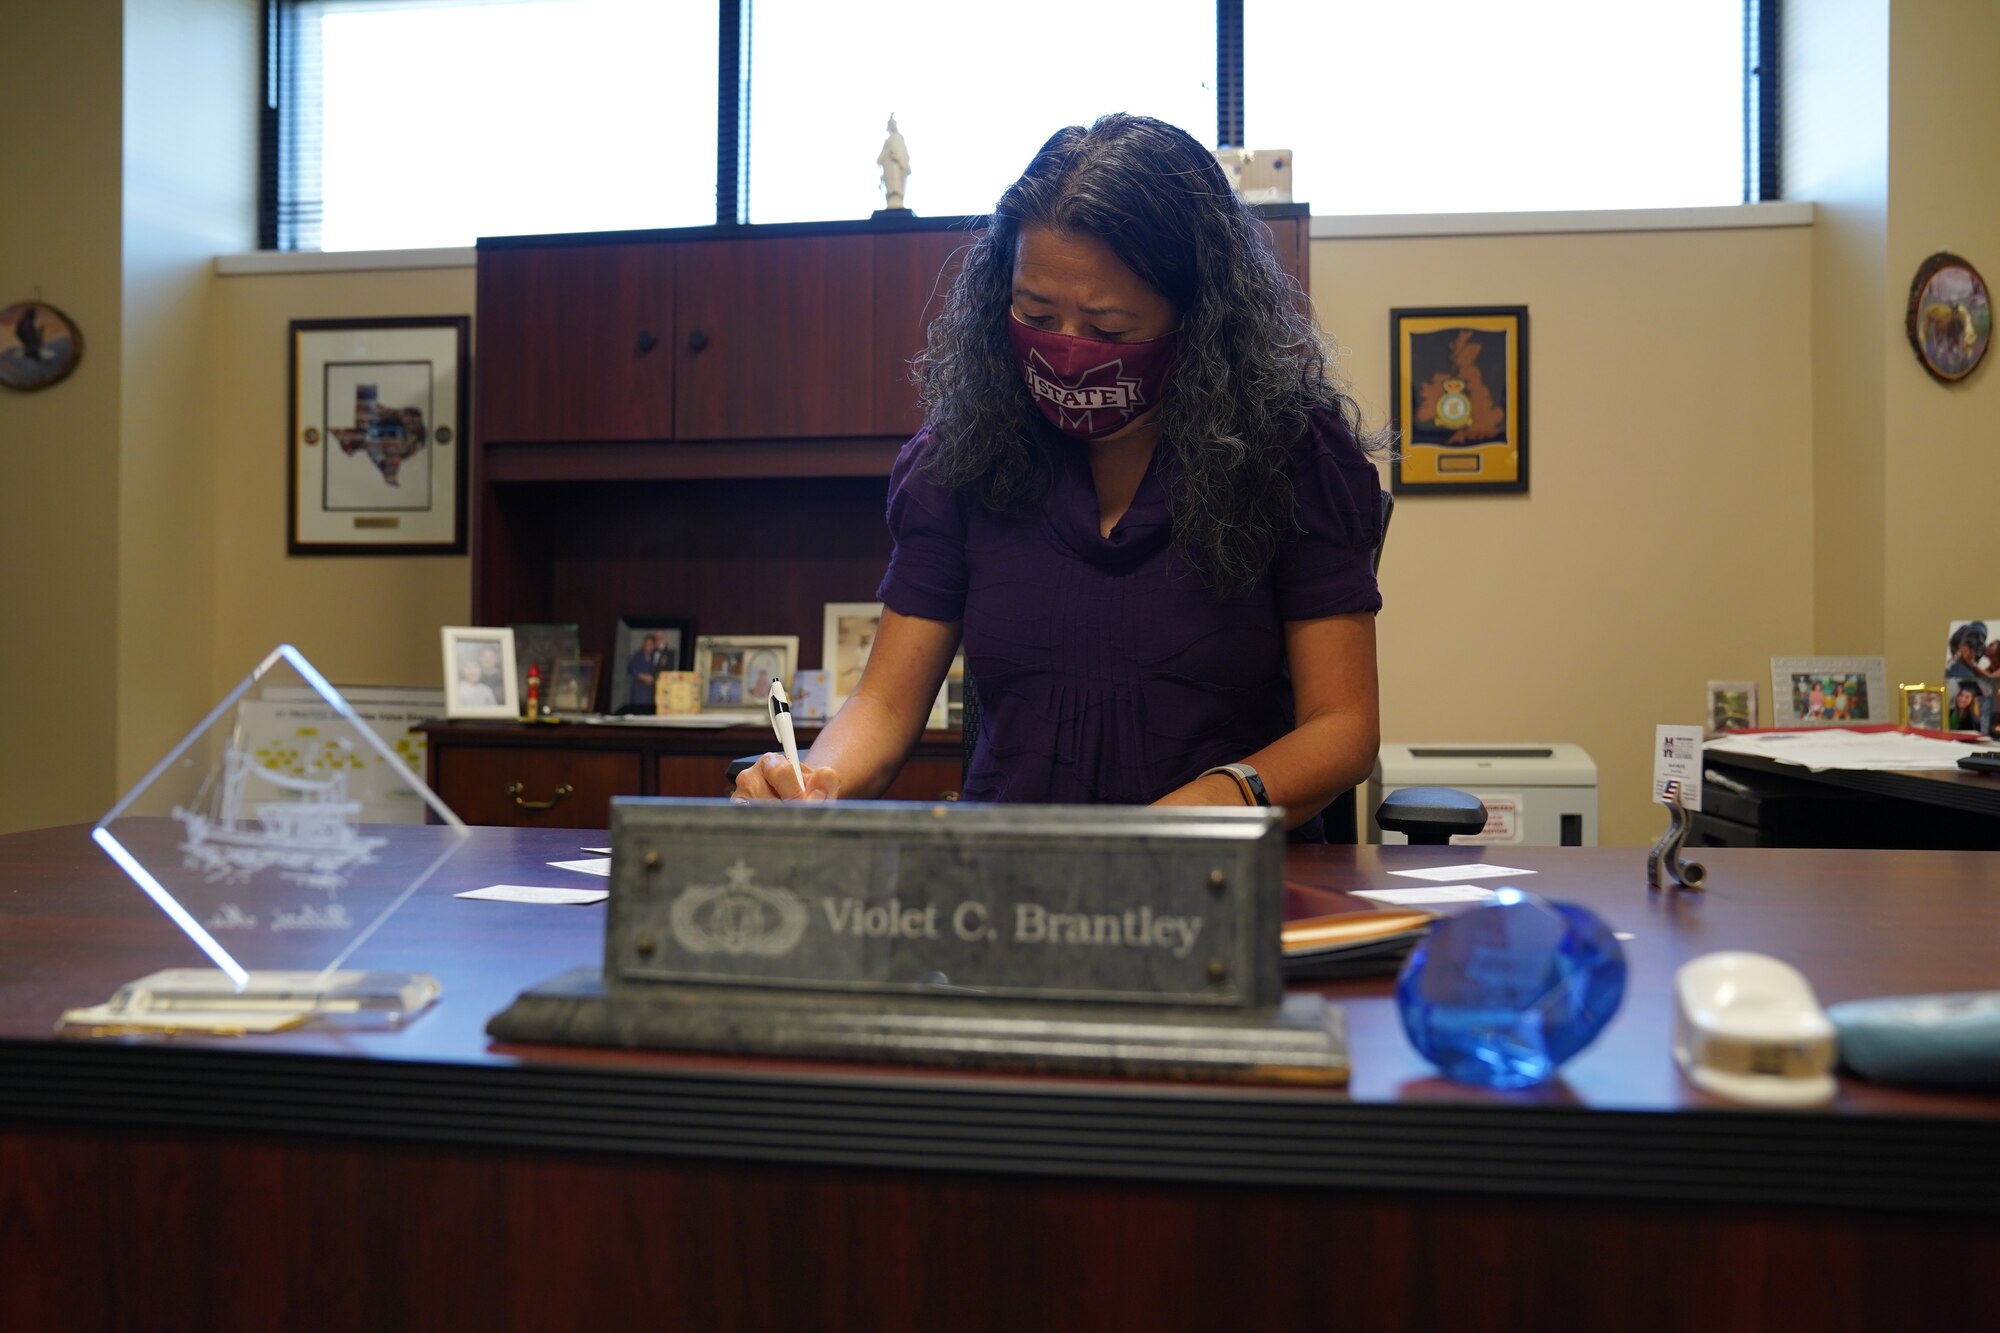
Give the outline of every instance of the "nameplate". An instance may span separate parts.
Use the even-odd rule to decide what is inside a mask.
[[[1265,810],[939,805],[892,803],[733,804],[727,801],[621,798],[613,802],[611,894],[603,976],[612,996],[675,982],[921,995],[1262,1009],[1278,1004],[1284,834],[1278,815]]]

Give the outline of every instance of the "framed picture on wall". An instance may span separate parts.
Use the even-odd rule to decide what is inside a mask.
[[[1528,489],[1527,409],[1527,307],[1393,308],[1390,331],[1392,428],[1397,437],[1397,455],[1392,464],[1392,491],[1401,494],[1524,492]]]
[[[288,553],[295,554],[464,554],[467,548],[467,466],[463,458],[469,411],[469,316],[292,321],[290,328],[290,383],[288,437]]]
[[[1772,657],[1772,696],[1773,718],[1775,726],[1833,726],[1893,722],[1898,708],[1886,686],[1885,658],[1878,657]]]
[[[1919,361],[1932,377],[1946,384],[1967,378],[1982,360],[1989,346],[1992,329],[1991,297],[1983,278],[1969,262],[1949,252],[1938,252],[1924,259],[1913,279],[1906,308],[1906,334]]]

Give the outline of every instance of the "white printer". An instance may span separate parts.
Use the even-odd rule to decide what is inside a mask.
[[[1373,772],[1360,793],[1359,821],[1369,843],[1402,844],[1404,835],[1380,831],[1374,824],[1374,812],[1386,794],[1405,787],[1434,786],[1457,788],[1477,796],[1487,807],[1488,823],[1480,834],[1453,836],[1453,845],[1596,846],[1598,819],[1597,774],[1593,759],[1577,745],[1562,743],[1384,743]]]

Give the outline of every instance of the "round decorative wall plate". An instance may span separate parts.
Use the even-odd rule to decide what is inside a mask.
[[[1906,318],[1906,331],[1918,358],[1932,376],[1946,383],[1962,380],[1981,362],[1990,340],[1992,315],[1989,291],[1981,276],[1966,259],[1941,251],[1922,261],[1912,284]]]
[[[59,309],[35,299],[0,308],[0,385],[23,391],[48,387],[66,377],[74,369],[82,353],[82,334]]]

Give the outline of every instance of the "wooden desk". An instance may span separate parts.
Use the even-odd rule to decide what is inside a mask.
[[[2000,849],[2000,778],[1955,769],[1940,771],[1811,770],[1758,755],[1709,750],[1704,756],[1704,766],[1756,789],[1774,787],[1802,797],[1789,802],[1790,816],[1763,830],[1750,823],[1755,805],[1720,789],[1711,801],[1704,789],[1704,812],[1696,819],[1696,839],[1723,845],[1983,849]]]
[[[376,939],[368,964],[435,970],[446,997],[405,1034],[295,1034],[245,1041],[53,1041],[56,1015],[153,968],[202,961],[74,827],[0,837],[0,1327],[615,1328],[632,1319],[696,1328],[1235,1329],[1294,1327],[1947,1328],[1990,1319],[1990,1275],[2000,1258],[2000,1096],[1921,1094],[1845,1081],[1833,1108],[1782,1115],[1715,1104],[1680,1080],[1669,1057],[1669,977],[1684,959],[1718,948],[1764,949],[1799,964],[1827,1001],[1900,992],[2000,988],[2000,859],[1973,854],[1713,850],[1706,897],[1649,896],[1639,849],[1504,849],[1504,863],[1540,869],[1532,888],[1589,905],[1631,938],[1625,1008],[1553,1086],[1505,1095],[1436,1079],[1400,1035],[1386,979],[1334,984],[1351,1026],[1355,1078],[1347,1093],[928,1073],[489,1044],[483,1021],[527,984],[596,957],[603,912],[453,900],[465,886],[551,879],[539,866],[603,839],[597,832],[489,828]],[[1382,885],[1385,870],[1479,858],[1477,848],[1298,849],[1288,864],[1296,883],[1336,889]]]

